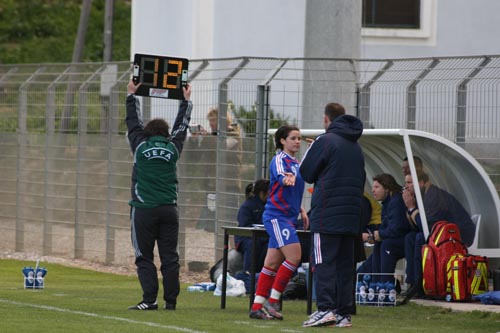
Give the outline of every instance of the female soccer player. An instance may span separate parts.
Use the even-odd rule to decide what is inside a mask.
[[[301,206],[304,184],[299,172],[299,161],[294,157],[300,148],[300,130],[294,126],[281,126],[275,134],[275,143],[278,151],[270,163],[270,191],[263,214],[263,222],[269,237],[269,243],[264,265],[259,277],[254,302],[249,314],[250,318],[267,320],[272,319],[283,320],[279,307],[279,300],[281,295],[301,260],[301,248],[295,226],[300,213],[304,224],[304,231],[308,228],[309,221],[306,212]]]

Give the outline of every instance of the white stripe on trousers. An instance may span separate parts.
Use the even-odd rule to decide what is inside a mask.
[[[313,254],[315,258],[314,264],[320,264],[322,263],[321,246],[321,241],[320,234],[318,233],[314,233],[313,236],[313,242],[314,242],[313,246],[314,246],[313,250]]]
[[[135,207],[132,207],[131,216],[131,229],[132,241],[132,245],[134,249],[135,255],[136,258],[142,256],[142,254],[138,246],[137,239],[136,231],[135,226]]]

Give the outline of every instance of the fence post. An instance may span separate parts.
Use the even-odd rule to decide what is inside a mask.
[[[51,146],[54,146],[55,136],[55,90],[54,83],[51,83],[47,90],[46,107],[45,117],[46,121],[45,132],[46,130],[45,141],[44,183],[44,226],[43,231],[44,235],[43,242],[43,247],[42,251],[45,256],[51,254],[52,244],[52,226],[50,222],[50,216],[48,211],[49,203],[49,173],[54,162],[54,155],[50,153]]]
[[[21,172],[22,159],[25,155],[27,140],[27,92],[23,84],[19,89],[18,127],[18,145],[17,149],[16,182],[16,218],[15,241],[15,252],[23,252],[24,248],[24,219],[21,215],[23,205],[21,199],[23,191],[21,181],[22,177]]]
[[[228,180],[224,179],[227,166],[228,153],[227,142],[227,118],[228,96],[228,84],[250,61],[247,57],[243,57],[241,61],[218,85],[218,125],[217,146],[216,187],[216,200],[215,223],[214,233],[215,241],[215,261],[222,256],[223,248],[223,233],[220,233],[219,228],[230,220],[229,212],[229,204],[239,193],[228,193],[227,186]]]
[[[455,142],[463,148],[465,143],[466,133],[467,109],[467,86],[470,81],[491,61],[491,58],[486,56],[482,62],[475,68],[472,71],[457,87],[457,101],[456,124],[456,135]]]
[[[357,99],[359,116],[358,116],[363,123],[365,128],[372,128],[371,121],[370,100],[371,86],[376,83],[378,79],[392,67],[394,63],[392,60],[389,60],[366,84],[361,87],[358,86],[357,91]]]
[[[74,254],[75,258],[84,258],[85,251],[84,247],[85,239],[85,225],[81,220],[82,210],[86,212],[86,206],[87,188],[85,185],[87,182],[87,171],[83,169],[87,143],[87,102],[86,104],[87,97],[84,91],[86,84],[84,83],[79,89],[79,99],[81,102],[78,107],[77,143],[76,173],[75,196],[75,243]]]
[[[416,129],[416,87],[431,71],[434,68],[440,63],[439,59],[433,59],[430,65],[419,74],[411,83],[408,88],[407,93],[407,121],[406,128],[411,129]]]
[[[23,207],[25,203],[22,201],[25,190],[25,185],[22,184],[22,179],[24,179],[22,172],[23,159],[26,157],[26,147],[28,144],[27,138],[28,134],[27,126],[28,112],[28,86],[32,80],[33,81],[36,76],[45,71],[46,67],[40,67],[24,82],[23,82],[19,88],[19,96],[18,103],[19,101],[18,116],[18,143],[17,154],[16,177],[16,233],[15,231],[16,239],[15,248],[18,253],[24,250],[24,223],[25,217],[22,216]]]
[[[257,87],[256,132],[256,144],[255,167],[255,179],[265,178],[267,166],[265,162],[266,160],[267,131],[269,116],[269,97],[270,87],[266,85],[258,85]]]

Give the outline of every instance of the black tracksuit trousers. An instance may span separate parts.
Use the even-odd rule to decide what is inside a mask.
[[[154,251],[155,243],[157,244],[161,265],[160,270],[163,277],[164,300],[169,304],[176,304],[176,300],[180,290],[179,273],[179,255],[177,251],[179,226],[179,220],[178,207],[175,205],[164,205],[153,208],[145,208],[131,207],[131,237],[135,255],[135,261],[138,276],[143,292],[143,301],[149,303],[156,302],[159,288],[157,269],[154,263]]]
[[[319,311],[335,310],[340,315],[350,315],[356,312],[353,292],[355,259],[354,261],[354,249],[355,237],[353,236],[313,233],[313,253],[314,273],[317,303],[317,307]]]

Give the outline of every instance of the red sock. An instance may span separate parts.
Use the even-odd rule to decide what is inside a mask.
[[[256,292],[255,294],[255,298],[254,302],[252,306],[252,311],[256,311],[262,308],[263,303],[268,296],[276,276],[276,271],[272,270],[273,269],[264,266],[259,275]]]
[[[279,302],[279,298],[286,287],[297,267],[293,264],[286,260],[285,260],[279,268],[274,281],[272,288],[271,296],[269,299],[269,303]]]

